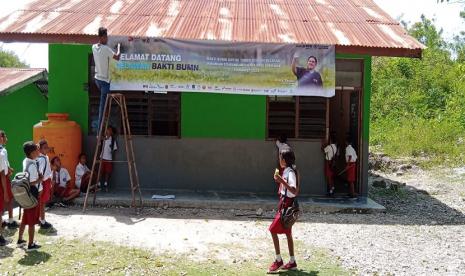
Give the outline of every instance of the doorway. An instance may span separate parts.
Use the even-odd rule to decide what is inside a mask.
[[[335,190],[335,194],[341,196],[349,193],[349,189],[344,170],[346,165],[345,156],[346,137],[350,139],[351,143],[357,154],[357,176],[355,184],[355,191],[359,193],[360,191],[360,145],[361,109],[361,90],[353,87],[338,87],[335,92],[335,96],[329,100],[329,131],[335,137],[338,148],[338,154],[336,158],[336,164],[334,182]]]

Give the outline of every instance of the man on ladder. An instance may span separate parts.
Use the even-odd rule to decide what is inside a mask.
[[[131,205],[136,208],[136,195],[138,196],[139,208],[142,208],[142,197],[139,184],[138,175],[135,159],[133,144],[126,103],[124,95],[119,93],[107,96],[110,91],[110,75],[109,66],[111,58],[119,61],[120,55],[120,44],[115,54],[112,49],[106,45],[108,40],[106,28],[101,27],[99,30],[99,43],[92,46],[95,65],[95,81],[101,93],[100,103],[99,107],[98,130],[96,149],[94,155],[90,177],[91,184],[95,172],[97,175],[99,181],[102,170],[102,156],[98,155],[102,151],[104,131],[107,127],[110,120],[111,109],[113,103],[117,105],[117,109],[119,109],[121,117],[122,131],[127,159],[123,161],[117,161],[113,160],[108,162],[122,162],[127,163],[129,176],[130,186],[132,197],[132,201]],[[89,192],[93,192],[93,203],[95,206],[96,194],[97,190],[94,185],[88,185],[82,211],[86,211]]]
[[[110,74],[109,65],[112,58],[116,60],[120,60],[120,49],[118,43],[118,48],[116,53],[107,45],[108,39],[107,33],[107,29],[101,26],[98,30],[99,43],[93,45],[92,48],[93,55],[95,66],[95,82],[100,91],[99,115],[98,116],[98,125],[99,131],[101,126],[103,115],[104,107],[106,100],[107,95],[110,91]]]

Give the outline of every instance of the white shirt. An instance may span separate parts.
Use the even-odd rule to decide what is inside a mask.
[[[39,178],[39,172],[37,166],[39,166],[38,160],[37,159],[35,160],[27,158],[26,157],[23,161],[22,166],[23,164],[23,172],[27,172],[28,172],[29,176],[29,181],[32,182],[37,181]],[[42,187],[41,183],[36,184],[37,187],[39,192],[42,191],[43,187]],[[29,167],[26,166],[29,164],[30,164]],[[30,163],[34,163],[32,164],[31,165]],[[26,170],[27,167],[27,171]]]
[[[110,83],[110,77],[109,66],[110,62],[113,57],[114,53],[112,49],[106,45],[100,44],[95,44],[92,46],[92,50],[95,64],[95,79],[96,79]]]
[[[345,159],[346,157],[346,162],[349,162],[349,158],[351,155],[351,162],[356,162],[357,160],[357,155],[354,149],[351,145],[348,145],[346,148]]]
[[[106,137],[103,143],[103,147],[101,155],[101,159],[111,161],[112,159],[112,151],[116,151],[117,150],[117,146],[116,141],[114,142],[113,149],[111,149],[111,145],[112,137],[108,137],[107,139]]]
[[[337,152],[337,148],[336,144],[330,144],[324,148],[325,158],[326,160],[331,161],[333,159]]]
[[[0,173],[4,171],[5,175],[7,175],[8,174],[9,164],[7,151],[4,147],[0,145]]]
[[[82,163],[78,163],[77,167],[76,165],[75,176],[75,183],[76,187],[80,188],[81,184],[82,177],[85,173],[90,171],[90,169],[85,165],[80,164]]]
[[[71,177],[68,171],[64,168],[59,168],[61,169],[57,172],[54,172],[53,176],[54,180],[53,178],[55,184],[60,186],[61,187],[66,188],[67,182],[71,180]]]
[[[52,174],[51,165],[49,159],[50,158],[46,155],[40,154],[39,158],[38,156],[39,166],[39,170],[41,174],[42,172],[44,179],[44,181],[52,178]],[[44,173],[44,169],[45,167],[45,171]]]
[[[287,167],[283,172],[283,179],[287,181],[288,185],[295,188],[297,187],[297,183],[296,176],[295,172],[289,167]],[[284,195],[286,194],[286,187],[283,187],[285,186],[281,184],[280,191],[281,189],[281,194]],[[287,197],[288,197],[292,198],[296,196],[288,190],[287,191]]]

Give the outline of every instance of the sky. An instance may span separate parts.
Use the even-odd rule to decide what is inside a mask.
[[[434,18],[436,26],[443,29],[445,38],[450,39],[461,31],[465,31],[465,24],[459,16],[459,13],[465,5],[465,1],[461,0],[450,0],[450,3],[440,3],[436,0],[373,0],[394,19],[406,21],[410,25],[419,21],[422,13],[428,18]],[[37,68],[48,68],[48,49],[47,44],[27,43],[4,43],[0,42],[0,48],[12,51],[18,55],[23,62],[27,63],[30,67]],[[2,3],[2,8],[0,12],[0,17],[17,9],[26,3],[33,0],[0,0]]]

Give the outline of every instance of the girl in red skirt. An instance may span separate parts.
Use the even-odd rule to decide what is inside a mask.
[[[19,230],[19,235],[17,244],[21,245],[27,242],[23,238],[24,231],[26,226],[28,226],[28,237],[29,235],[27,251],[36,250],[41,247],[35,243],[34,243],[35,225],[39,223],[39,217],[40,209],[38,204],[36,207],[28,209],[24,209],[23,215]],[[26,155],[26,158],[23,162],[23,171],[28,172],[29,174],[29,182],[31,186],[40,186],[43,179],[43,175],[39,173],[38,163],[37,159],[40,153],[37,145],[31,141],[27,142],[23,145],[23,149]]]
[[[297,266],[294,255],[294,247],[292,233],[292,228],[284,228],[281,222],[280,215],[280,211],[284,208],[291,206],[295,197],[299,193],[297,174],[295,167],[295,156],[291,149],[285,149],[280,152],[279,160],[281,169],[284,169],[282,177],[276,172],[274,176],[276,183],[280,184],[280,190],[281,192],[278,210],[272,223],[269,227],[272,237],[276,254],[276,258],[269,268],[268,273],[277,273],[280,269],[289,270],[296,270]],[[290,260],[285,266],[280,254],[280,248],[278,234],[286,234],[290,258]]]

